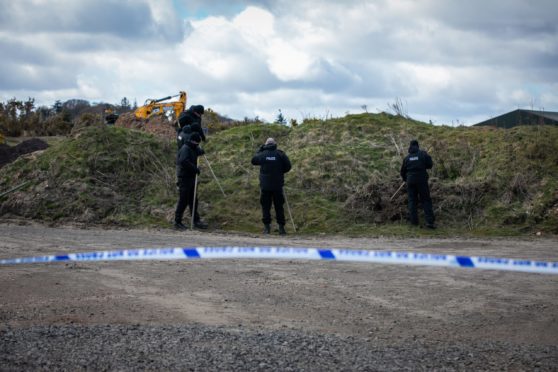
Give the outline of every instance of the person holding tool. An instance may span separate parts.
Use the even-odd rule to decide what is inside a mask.
[[[400,172],[403,181],[407,183],[408,201],[409,219],[411,224],[417,226],[418,224],[418,216],[417,209],[418,201],[420,200],[425,214],[426,224],[426,228],[435,229],[434,220],[435,221],[428,183],[428,176],[427,169],[431,169],[433,165],[431,156],[425,151],[420,150],[418,140],[412,140],[408,150],[408,154],[403,161]]]
[[[201,220],[197,210],[198,202],[195,194],[197,177],[200,173],[198,165],[198,157],[204,154],[203,150],[198,146],[201,140],[201,136],[197,133],[192,133],[184,144],[180,149],[177,155],[176,163],[177,177],[177,185],[179,189],[179,197],[175,211],[174,228],[181,230],[186,230],[187,228],[182,222],[184,212],[188,204],[194,222],[193,226],[200,229],[205,229],[209,226]]]
[[[251,161],[253,165],[260,166],[260,170],[259,177],[261,194],[260,195],[260,201],[262,208],[262,221],[264,225],[264,234],[269,234],[271,229],[271,205],[274,205],[279,234],[283,235],[286,234],[285,226],[284,203],[285,201],[283,193],[284,179],[284,174],[290,171],[291,165],[289,158],[284,152],[278,149],[276,141],[272,138],[268,138],[264,145],[260,146],[259,150],[253,157]]]

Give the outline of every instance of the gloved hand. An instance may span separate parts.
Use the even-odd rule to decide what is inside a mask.
[[[199,175],[200,175],[201,172],[199,167],[196,167],[196,174]]]
[[[197,151],[198,155],[201,156],[205,154],[205,151],[203,150],[204,149],[198,146]]]
[[[259,148],[258,152],[260,152],[264,151],[264,146],[266,145],[261,145]]]

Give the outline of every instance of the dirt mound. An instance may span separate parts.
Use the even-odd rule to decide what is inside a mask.
[[[169,139],[176,139],[176,131],[173,122],[169,121],[165,115],[157,115],[145,120],[136,118],[134,112],[127,113],[121,114],[115,124],[116,127],[122,127],[136,129],[144,131],[155,135],[161,137]]]
[[[25,181],[30,181],[26,188],[9,194],[0,201],[0,216],[17,217],[47,221],[57,221],[85,223],[131,224],[142,218],[150,218],[155,215],[166,223],[167,217],[175,198],[174,157],[176,152],[174,143],[140,132],[130,135],[129,130],[106,125],[85,128],[79,134],[68,138],[39,156],[24,164],[14,164],[0,179],[0,190],[9,190]],[[149,200],[157,200],[156,204],[150,204]]]
[[[7,164],[16,160],[19,156],[37,151],[46,149],[49,145],[47,143],[37,138],[31,138],[33,139],[26,140],[13,147],[7,146],[9,145],[0,144],[0,168]]]

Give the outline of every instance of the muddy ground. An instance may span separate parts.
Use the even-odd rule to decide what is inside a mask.
[[[465,370],[556,370],[558,363],[558,276],[500,271],[396,265],[304,261],[255,260],[181,261],[60,263],[0,266],[0,370],[54,369],[137,370]],[[409,239],[325,237],[261,236],[166,230],[109,230],[96,228],[48,227],[36,224],[0,222],[0,258],[8,258],[114,249],[193,246],[264,245],[418,251],[424,252],[558,261],[558,238],[493,239]]]

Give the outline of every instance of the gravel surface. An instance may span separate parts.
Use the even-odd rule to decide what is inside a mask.
[[[557,371],[558,360],[558,276],[498,271],[418,266],[246,259],[232,260],[49,263],[0,266],[0,371],[52,370],[264,370],[299,371],[468,370]],[[112,249],[195,246],[237,246],[275,245],[297,247],[339,247],[359,249],[398,250],[558,261],[558,242],[557,238],[493,239],[375,239],[336,237],[257,236],[159,230],[113,230],[66,227],[53,228],[35,224],[0,224],[0,258],[6,258]]]
[[[178,326],[133,326],[101,325],[87,327],[81,326],[37,326],[26,329],[6,330],[1,333],[2,341],[0,364],[4,370],[51,370],[55,369],[76,370],[234,370],[272,370],[295,371],[352,370],[390,371],[395,370],[487,370],[491,369],[508,370],[556,370],[556,347],[535,348],[500,342],[486,342],[469,344],[408,342],[396,345],[386,345],[373,340],[308,333],[290,330],[278,331],[260,331],[238,328],[211,327],[198,325]]]

